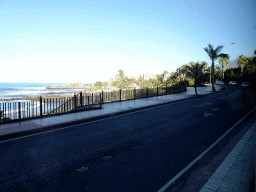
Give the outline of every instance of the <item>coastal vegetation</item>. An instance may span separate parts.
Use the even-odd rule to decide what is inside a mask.
[[[213,45],[209,44],[207,48],[206,46],[204,49],[212,61],[211,71],[211,75],[212,89],[213,92],[216,92],[214,85],[215,81],[214,70],[215,69],[214,62],[217,58],[229,58],[229,55],[227,54],[222,54],[224,53],[219,54],[221,50],[224,47],[222,46],[217,46],[217,47],[215,50]]]
[[[250,85],[252,89],[255,89],[256,87],[256,50],[254,50],[254,56],[252,57],[248,57],[241,55],[236,58],[236,60],[238,64],[238,66],[234,68],[226,69],[224,72],[224,82],[227,83],[230,81],[235,81],[239,84],[241,84],[243,82],[249,82]]]
[[[192,61],[177,68],[175,72],[169,73],[166,69],[162,74],[158,74],[153,78],[149,79],[145,79],[141,76],[135,79],[134,77],[130,78],[126,75],[124,71],[120,69],[115,77],[115,79],[109,82],[105,82],[97,81],[94,83],[75,83],[68,85],[62,85],[58,88],[78,88],[86,90],[86,92],[98,92],[104,90],[117,90],[121,89],[126,90],[130,90],[135,88],[139,89],[160,87],[173,86],[185,85],[189,87],[193,87],[204,86],[205,83],[212,83],[212,92],[216,91],[214,85],[215,81],[219,81],[222,80],[222,72],[224,77],[223,81],[227,83],[231,80],[235,80],[239,83],[245,81],[249,81],[253,83],[253,74],[255,77],[255,72],[256,68],[255,63],[255,57],[248,57],[241,55],[237,58],[238,67],[233,69],[224,69],[229,63],[229,54],[219,53],[224,46],[218,46],[214,49],[213,45],[209,44],[208,47],[203,48],[211,59],[212,60],[210,68],[205,61],[201,61],[201,63],[195,63]],[[219,65],[215,66],[215,61],[217,58],[219,62]],[[253,52],[256,54],[256,51]]]
[[[204,62],[201,63],[201,65],[198,61],[197,63],[191,62],[190,65],[189,65],[186,67],[188,71],[188,73],[194,80],[194,85],[196,96],[198,96],[197,89],[197,85],[201,83],[204,80],[201,78],[205,77],[203,75],[203,71],[206,67],[206,63]]]

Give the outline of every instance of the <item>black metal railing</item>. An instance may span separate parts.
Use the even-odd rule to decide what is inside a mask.
[[[34,101],[18,102],[12,101],[8,102],[0,103],[0,122],[18,120],[47,116],[51,115],[67,113],[101,108],[102,103],[116,102],[120,101],[129,100],[159,96],[178,93],[186,91],[187,87],[183,84],[182,86],[162,87],[139,89],[122,90],[114,91],[109,92],[85,93],[80,92],[72,97],[54,98],[45,98],[39,97],[39,101]]]
[[[178,93],[183,92],[187,90],[187,88],[185,85],[181,85],[183,86],[161,87],[151,88],[141,89],[119,90],[120,91],[104,92],[102,90],[102,101],[101,103],[115,102],[120,101],[136,99],[152,97],[165,95]]]
[[[89,110],[97,108],[101,108],[101,94],[82,95],[82,92],[72,97],[54,98],[45,98],[39,97],[39,101],[28,101],[24,102],[20,101],[18,102],[12,101],[8,102],[0,103],[0,122],[26,119],[40,117],[52,115],[78,111],[85,110]]]

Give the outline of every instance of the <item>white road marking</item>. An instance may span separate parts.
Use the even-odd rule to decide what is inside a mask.
[[[85,167],[83,166],[75,170],[78,172],[84,172],[88,170],[88,167]]]
[[[242,121],[251,113],[256,109],[256,107],[255,106],[252,110],[241,119],[233,126],[224,134],[216,141],[202,153],[188,165],[183,169],[174,177],[169,181],[161,188],[156,192],[163,192],[168,188],[181,176],[190,168],[198,161],[208,152],[216,145],[231,131]]]
[[[106,160],[108,159],[111,159],[113,157],[111,156],[103,156],[105,157],[101,157]]]
[[[213,111],[217,111],[221,109],[219,108],[212,108]]]
[[[212,113],[204,113],[204,117],[207,117],[213,115]]]

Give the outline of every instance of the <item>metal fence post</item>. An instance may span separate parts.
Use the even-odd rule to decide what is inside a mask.
[[[175,89],[176,87],[174,85],[174,95],[175,93]]]
[[[157,97],[158,95],[158,85],[157,87]]]
[[[103,99],[103,90],[101,95],[102,95],[101,99],[102,97],[102,104],[104,102]]]
[[[42,119],[42,97],[40,95],[40,116]]]
[[[74,93],[74,112],[76,112],[76,95]]]
[[[166,96],[167,94],[167,83],[166,85]]]
[[[57,104],[58,102],[56,97],[56,105],[55,103],[56,107],[56,115],[57,113],[57,108],[58,110]]]
[[[180,94],[181,92],[181,85],[180,87]]]
[[[120,90],[120,102],[121,100],[121,88]]]
[[[147,86],[146,92],[146,96],[148,99],[148,88]]]
[[[18,108],[19,120],[21,120],[21,109],[20,102],[18,102]]]
[[[82,108],[82,92],[80,92],[80,105]]]
[[[88,97],[88,111],[89,109],[89,95]]]
[[[102,101],[101,94],[100,92],[100,109],[101,107]]]

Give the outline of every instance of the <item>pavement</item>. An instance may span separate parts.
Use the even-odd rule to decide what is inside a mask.
[[[233,142],[230,142],[223,151],[219,153],[203,171],[195,177],[193,181],[183,191],[198,191],[202,192],[225,191],[237,191],[241,192],[250,191],[255,191],[256,183],[255,179],[256,167],[256,118],[252,118],[246,128],[239,132],[233,140]],[[59,128],[76,123],[80,123],[129,112],[166,104],[167,103],[178,102],[182,100],[191,99],[195,97],[195,92],[193,87],[188,87],[186,92],[149,98],[102,104],[102,109],[74,113],[64,114],[36,119],[25,120],[20,122],[6,123],[0,125],[0,140],[2,141],[28,135],[35,133]],[[207,85],[204,87],[197,87],[199,96],[205,96],[211,94],[219,94],[211,92],[211,85]],[[215,87],[217,92],[221,91],[220,86],[216,85]],[[255,109],[248,116],[254,113]],[[239,124],[243,119],[236,123]],[[221,163],[215,163],[220,161],[221,158]]]

